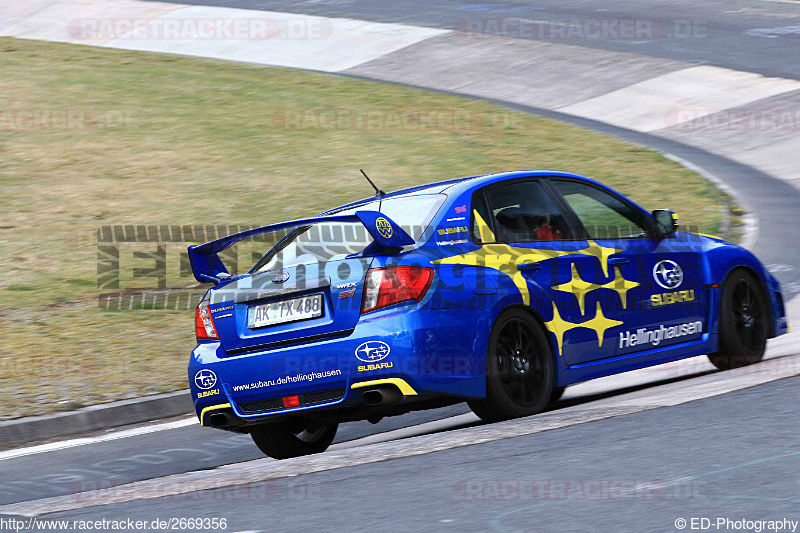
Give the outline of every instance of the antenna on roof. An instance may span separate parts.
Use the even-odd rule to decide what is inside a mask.
[[[364,169],[359,169],[362,174],[373,188],[376,192],[375,196],[379,198],[387,194],[383,191],[377,188],[376,186],[363,170]]]

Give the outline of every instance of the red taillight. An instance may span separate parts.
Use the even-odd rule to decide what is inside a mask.
[[[199,340],[219,340],[213,320],[210,313],[208,301],[201,301],[199,305],[197,306],[195,316],[195,322],[196,338]]]
[[[294,395],[290,396],[286,396],[282,397],[282,401],[284,408],[298,407],[300,404],[298,395]]]
[[[365,313],[397,303],[407,301],[420,301],[427,292],[433,277],[433,268],[397,266],[373,269],[368,270],[361,313]]]

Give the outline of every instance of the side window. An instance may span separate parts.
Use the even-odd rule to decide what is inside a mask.
[[[492,187],[485,194],[489,205],[484,207],[484,216],[490,217],[485,222],[494,225],[496,242],[526,242],[560,240],[565,238],[565,225],[563,217],[546,193],[538,181],[525,181]]]
[[[643,237],[647,235],[647,224],[645,218],[640,211],[605,191],[584,183],[569,181],[552,180],[551,183],[562,196],[576,214],[591,239]]]

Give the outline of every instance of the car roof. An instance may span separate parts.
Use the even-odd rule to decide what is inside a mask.
[[[644,208],[623,194],[596,180],[570,172],[564,172],[557,170],[517,170],[510,172],[501,172],[494,174],[484,174],[435,182],[390,192],[381,197],[381,200],[403,196],[411,196],[425,194],[438,194],[446,191],[454,197],[470,190],[479,188],[497,182],[520,178],[552,177],[573,178],[593,184],[623,198],[642,212],[648,212]],[[378,200],[377,195],[318,213],[314,216],[331,215],[345,209],[351,209]]]
[[[624,197],[622,194],[595,180],[577,174],[559,171],[545,170],[523,170],[499,173],[479,175],[445,180],[403,189],[384,194],[380,199],[385,199],[410,195],[433,194],[441,193],[447,190],[452,193],[459,194],[471,189],[481,187],[496,182],[519,178],[532,177],[567,177],[582,180],[594,184],[614,193]],[[316,216],[323,216],[332,214],[342,210],[356,207],[379,200],[374,196],[327,210],[317,214]]]

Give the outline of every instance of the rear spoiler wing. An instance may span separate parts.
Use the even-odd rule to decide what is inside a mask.
[[[264,234],[318,223],[339,222],[346,223],[361,222],[380,249],[395,249],[407,245],[411,245],[416,242],[403,229],[387,216],[377,211],[364,210],[348,215],[335,215],[295,220],[251,229],[199,245],[188,246],[188,253],[194,277],[201,283],[211,282],[218,284],[231,276],[219,257],[219,253],[240,241]]]

